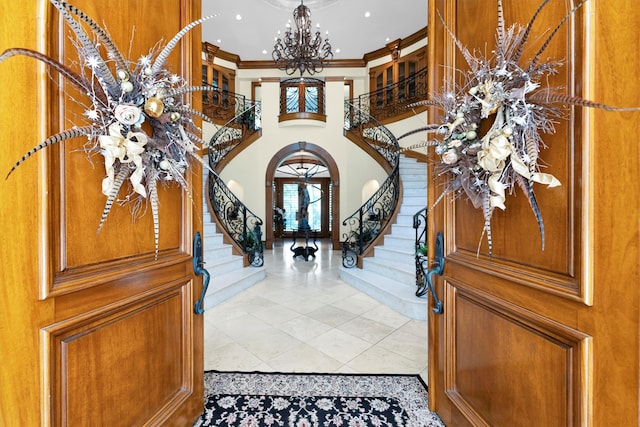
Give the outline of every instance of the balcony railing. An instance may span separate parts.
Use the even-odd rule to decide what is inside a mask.
[[[428,98],[427,75],[427,68],[424,68],[392,85],[361,95],[356,99],[352,101],[356,108],[374,117],[379,121],[405,114],[410,110],[408,106],[419,101],[423,101]]]
[[[351,104],[345,103],[345,126],[347,130],[359,129],[362,134],[366,135],[363,139],[387,161],[391,169],[388,177],[378,190],[355,212],[342,222],[343,226],[348,227],[349,231],[343,234],[342,252],[343,266],[350,268],[357,265],[358,260],[385,229],[397,207],[398,203],[400,187],[399,164],[399,144],[393,133],[368,114],[360,110]]]
[[[209,163],[214,171],[219,162],[245,140],[255,133],[260,131],[261,127],[261,105],[259,101],[247,100],[243,98],[242,104],[236,103],[239,108],[236,113],[224,126],[220,127],[211,139],[209,143]]]

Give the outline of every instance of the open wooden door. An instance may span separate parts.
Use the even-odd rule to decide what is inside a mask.
[[[548,146],[540,155],[549,172],[561,180],[563,186],[551,188],[536,184],[536,193],[545,225],[546,245],[542,251],[540,234],[526,196],[517,188],[517,194],[507,197],[506,211],[493,211],[493,256],[489,258],[486,238],[477,254],[484,216],[463,198],[441,202],[430,219],[431,242],[439,231],[443,233],[445,262],[443,275],[436,280],[437,295],[444,301],[444,314],[430,313],[430,404],[448,426],[638,426],[639,240],[639,112],[609,112],[597,109],[573,108],[567,120],[556,123],[556,133],[543,137]],[[609,2],[589,0],[560,30],[542,56],[566,61],[564,68],[547,83],[570,94],[614,106],[640,106],[640,61],[636,51],[639,42],[640,10],[635,0]],[[429,9],[432,91],[439,90],[455,69],[466,69],[466,64],[438,17],[438,11],[461,44],[490,56],[496,42],[497,0],[431,0]],[[551,0],[537,19],[530,38],[534,50],[525,50],[524,63],[576,3],[569,0]],[[542,0],[503,0],[506,24],[527,24]],[[435,200],[443,186],[431,185],[430,200]]]
[[[51,71],[32,58],[14,57],[0,63],[0,126],[2,137],[0,196],[1,275],[0,294],[0,426],[95,426],[190,425],[203,410],[203,317],[194,314],[194,305],[202,291],[202,280],[194,274],[192,263],[192,238],[201,225],[201,169],[187,175],[193,192],[193,201],[176,186],[160,187],[159,255],[155,258],[154,227],[150,208],[133,222],[129,207],[115,204],[100,234],[96,234],[105,199],[100,186],[105,174],[102,155],[88,159],[82,148],[87,139],[75,138],[45,149],[23,163],[6,181],[4,176],[24,153],[58,131],[87,124],[84,114],[89,102]],[[148,53],[158,41],[169,41],[182,27],[200,17],[200,3],[187,0],[113,0],[103,1],[77,0],[72,3],[105,28],[121,51],[133,61]],[[70,66],[78,55],[69,38],[71,31],[54,7],[45,0],[1,3],[0,10],[4,22],[0,29],[0,51],[17,46],[38,50]],[[200,31],[198,27],[184,37],[168,59],[168,69],[191,82],[200,82]]]

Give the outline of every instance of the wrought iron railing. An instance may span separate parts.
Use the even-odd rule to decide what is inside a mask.
[[[247,100],[243,100],[242,108],[238,109],[236,115],[223,126],[218,129],[209,142],[209,161],[211,168],[215,170],[217,164],[240,144],[249,137],[261,129],[261,104],[259,101]]]
[[[428,290],[426,275],[428,270],[427,233],[427,206],[413,215],[413,227],[415,230],[415,256],[416,284],[417,288],[415,293],[417,297],[421,297],[427,294]]]
[[[410,76],[396,83],[360,96],[352,102],[358,109],[374,117],[380,121],[391,117],[395,117],[408,111],[408,106],[419,101],[423,101],[428,98],[427,75],[427,68],[423,68]]]
[[[237,116],[239,112],[246,108],[247,101],[246,96],[220,88],[210,84],[202,84],[208,88],[202,92],[202,112],[209,117],[214,120],[215,123],[220,124],[227,123]]]
[[[342,252],[343,266],[350,268],[356,266],[358,259],[375,240],[386,227],[398,205],[400,187],[399,164],[399,144],[394,135],[385,127],[368,114],[347,103],[345,110],[345,127],[349,130],[359,129],[366,137],[362,139],[384,157],[391,167],[391,172],[379,189],[354,213],[342,222],[342,225],[348,227],[349,231],[343,234]]]
[[[246,207],[230,190],[219,176],[215,173],[210,171],[208,180],[209,188],[209,199],[217,219],[217,224],[223,228],[231,239],[235,242],[248,257],[250,264],[254,266],[259,267],[264,264],[264,253],[261,228],[263,221]]]

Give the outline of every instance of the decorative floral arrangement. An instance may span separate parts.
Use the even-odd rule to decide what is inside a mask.
[[[491,218],[495,208],[506,209],[505,202],[507,192],[511,193],[517,184],[527,197],[538,224],[544,250],[544,227],[533,186],[538,183],[553,187],[561,185],[560,181],[552,175],[540,171],[539,156],[540,147],[545,147],[541,133],[554,133],[554,120],[565,118],[566,105],[600,108],[619,111],[623,110],[575,97],[557,93],[545,87],[541,83],[549,76],[557,73],[562,61],[541,62],[541,56],[559,29],[587,0],[580,1],[550,33],[537,52],[527,64],[519,65],[534,22],[549,0],[544,0],[525,27],[515,24],[505,30],[502,1],[497,0],[498,12],[497,43],[492,57],[475,56],[446,28],[469,67],[462,84],[458,85],[453,92],[446,92],[419,104],[439,107],[444,113],[443,123],[429,125],[418,130],[437,134],[437,138],[418,145],[434,146],[441,162],[435,166],[436,176],[445,176],[448,184],[434,205],[448,194],[465,195],[476,209],[482,209],[484,220],[483,236],[486,231],[490,257],[492,253]],[[480,134],[481,128],[490,127],[486,133]]]
[[[32,57],[43,62],[60,73],[63,77],[89,97],[91,105],[84,114],[89,123],[84,126],[73,127],[51,136],[25,154],[13,167],[7,177],[23,162],[38,151],[53,144],[75,137],[87,137],[86,150],[103,155],[106,175],[102,182],[102,192],[107,198],[97,231],[102,228],[114,202],[132,204],[134,213],[142,202],[149,201],[153,215],[156,258],[158,254],[159,229],[157,184],[177,183],[191,198],[185,175],[192,161],[203,162],[197,151],[204,142],[199,135],[201,130],[193,123],[194,115],[212,122],[207,116],[193,109],[183,101],[183,96],[196,91],[210,90],[203,86],[189,87],[181,76],[170,73],[165,67],[167,59],[181,38],[191,29],[210,17],[201,18],[184,27],[158,52],[156,47],[136,61],[127,60],[113,42],[108,33],[79,9],[61,0],[50,0],[75,34],[80,70],[79,74],[52,58],[33,50],[17,48],[8,49],[0,55],[0,62],[17,55]],[[96,40],[92,40],[84,30],[81,22],[90,28]],[[141,126],[146,121],[153,132],[148,134]],[[123,187],[130,192],[123,198],[117,199]],[[101,55],[100,44],[106,52],[106,58]],[[127,179],[130,184],[127,188],[123,186]]]

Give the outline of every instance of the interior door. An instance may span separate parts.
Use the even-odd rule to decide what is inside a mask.
[[[77,137],[41,150],[0,183],[0,224],[2,240],[2,283],[0,287],[0,346],[2,353],[0,424],[8,426],[66,425],[77,426],[190,425],[202,411],[203,385],[203,320],[193,310],[202,288],[202,280],[194,275],[192,263],[192,237],[201,227],[201,169],[186,175],[191,185],[192,198],[185,196],[177,185],[159,189],[159,254],[155,256],[154,226],[150,208],[143,205],[135,216],[128,206],[115,203],[101,232],[96,234],[105,201],[100,184],[105,175],[102,155],[89,158],[82,148],[86,141]],[[86,124],[87,99],[48,68],[31,58],[15,57],[0,63],[0,77],[4,83],[0,96],[0,125],[3,137],[0,167],[5,175],[24,153],[58,131]],[[123,54],[134,62],[154,48],[158,41],[168,42],[183,26],[200,17],[200,3],[183,0],[113,0],[103,1],[77,0],[72,3],[106,29]],[[45,0],[34,2],[1,2],[0,11],[4,19],[0,35],[0,49],[23,47],[37,50],[77,69],[77,52],[69,37],[72,32],[54,7]],[[167,62],[171,71],[196,84],[200,81],[200,33],[198,27],[183,37]]]
[[[495,210],[492,218],[493,256],[489,257],[486,238],[478,249],[483,227],[483,214],[463,198],[442,201],[430,217],[431,255],[437,232],[444,233],[444,272],[436,281],[436,293],[444,302],[444,314],[430,313],[430,404],[448,426],[629,426],[638,424],[638,283],[639,199],[637,187],[639,176],[638,126],[640,113],[574,108],[566,119],[556,123],[555,133],[543,137],[548,147],[539,153],[548,171],[563,183],[555,189],[536,184],[535,189],[545,226],[546,244],[542,250],[540,234],[526,197],[520,192],[507,197],[506,211]],[[542,57],[566,61],[559,73],[543,84],[564,88],[565,93],[620,107],[640,106],[639,55],[629,55],[629,47],[639,45],[640,12],[635,1],[587,1],[558,32]],[[454,69],[466,69],[466,63],[443,26],[440,16],[458,40],[472,52],[491,56],[497,22],[497,0],[432,0],[429,9],[431,87],[433,92],[455,77]],[[536,20],[530,38],[533,47],[524,52],[524,64],[576,2],[550,0]],[[505,24],[526,24],[542,2],[538,0],[503,0]],[[441,187],[438,182],[430,187],[430,200],[435,200]],[[631,144],[624,143],[622,135],[633,135]]]

